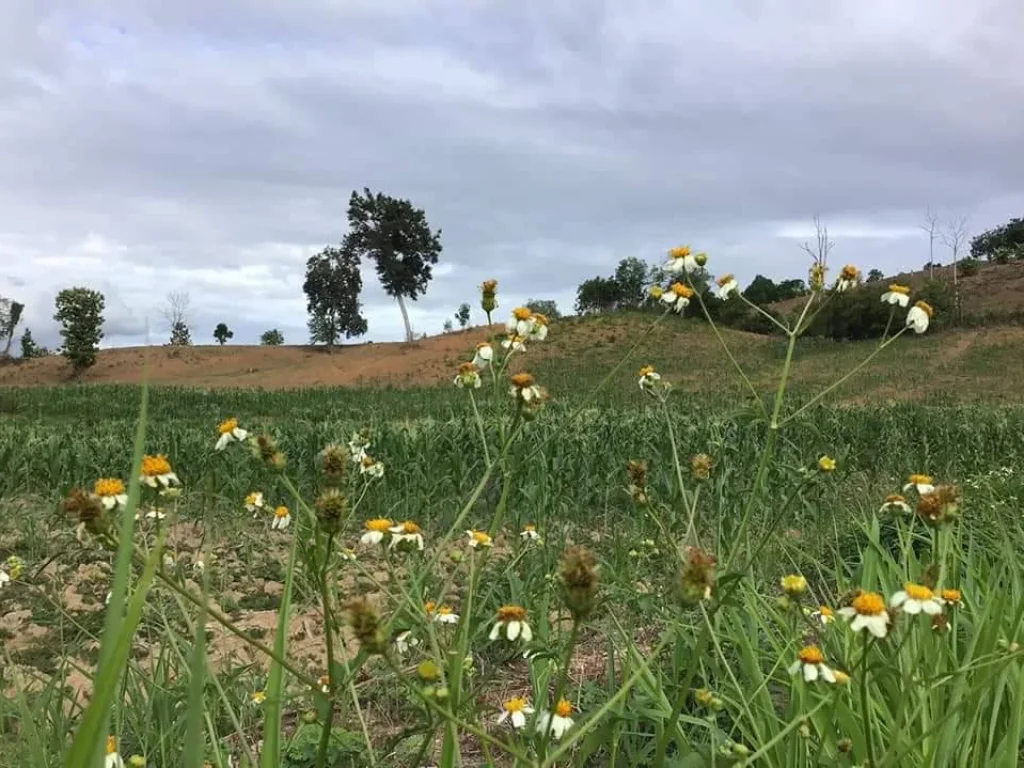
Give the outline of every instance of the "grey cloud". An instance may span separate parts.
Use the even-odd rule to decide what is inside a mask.
[[[365,185],[412,198],[444,232],[444,262],[451,266],[411,308],[416,329],[434,331],[490,275],[501,280],[503,308],[533,296],[555,297],[567,309],[577,284],[632,254],[655,260],[673,243],[690,240],[743,280],[761,271],[779,277],[802,273],[804,264],[789,225],[815,215],[872,236],[837,236],[837,252],[892,272],[925,261],[927,241],[912,234],[926,205],[970,213],[975,231],[1019,214],[1023,203],[1024,55],[1016,39],[1024,9],[1012,0],[948,2],[725,3],[712,8],[653,0],[629,7],[605,1],[434,3],[230,0],[215,4],[107,0],[89,7],[53,1],[0,13],[0,148],[5,158],[5,186],[0,189],[0,259],[17,260],[0,270],[0,292],[26,294],[30,321],[51,333],[52,295],[70,282],[108,285],[108,338],[120,344],[145,338],[145,316],[170,287],[188,286],[197,309],[195,337],[204,342],[217,321],[237,326],[235,342],[253,342],[266,327],[279,326],[290,340],[304,338],[303,264],[308,255],[343,236],[348,194]],[[374,340],[400,337],[400,315],[367,269],[364,299]]]

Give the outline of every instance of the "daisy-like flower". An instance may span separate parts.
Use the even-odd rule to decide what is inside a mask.
[[[494,352],[493,348],[488,342],[482,342],[477,345],[472,363],[479,369],[485,368],[492,363]]]
[[[700,266],[695,256],[693,255],[689,246],[685,245],[671,248],[668,253],[669,259],[663,266],[664,271],[669,274],[676,275],[683,273],[690,273],[698,270]]]
[[[95,481],[94,488],[94,493],[100,500],[105,509],[110,510],[117,506],[126,506],[128,497],[124,483],[120,479],[112,478],[102,478]]]
[[[146,520],[152,520],[161,521],[166,519],[166,514],[157,508],[153,506],[145,515]]]
[[[405,631],[395,635],[394,642],[396,650],[399,654],[405,654],[413,647],[419,645],[419,640],[411,635],[411,631]]]
[[[935,487],[932,476],[923,474],[911,474],[903,488],[904,493],[914,488],[919,495],[923,495],[931,493],[935,491]]]
[[[238,426],[238,420],[235,418],[229,418],[218,425],[219,437],[215,445],[215,450],[220,451],[224,450],[231,441],[243,441],[248,437],[248,432]]]
[[[468,537],[468,545],[472,548],[490,548],[493,544],[492,537],[486,532],[475,530],[467,530],[466,533]]]
[[[344,548],[339,551],[339,558],[343,561],[347,562],[351,562],[357,560],[357,555],[354,549],[348,548]]]
[[[938,597],[931,588],[920,584],[906,582],[903,589],[895,593],[889,602],[892,608],[901,608],[905,613],[913,615],[921,612],[934,616],[942,611],[943,602],[942,598]]]
[[[523,530],[520,534],[521,538],[530,541],[540,541],[540,536],[536,529],[536,526],[532,524],[525,525]]]
[[[557,740],[573,727],[574,721],[572,717],[573,706],[571,702],[562,698],[556,705],[553,712],[543,712],[538,717],[537,729],[543,732],[550,731],[551,736]]]
[[[281,530],[285,530],[289,525],[291,521],[290,513],[287,507],[282,505],[277,507],[274,512],[274,518],[271,524],[271,529]]]
[[[372,478],[379,478],[383,477],[384,471],[384,463],[368,455],[364,455],[360,462],[360,474],[367,475]]]
[[[410,521],[406,521],[389,528],[392,536],[390,547],[393,548],[402,543],[408,542],[421,552],[424,548],[424,540],[420,526],[414,522]]]
[[[962,599],[961,590],[948,588],[940,591],[940,598],[943,603],[953,606],[959,605]]]
[[[909,310],[906,319],[906,326],[912,328],[916,334],[923,334],[927,329],[931,320],[934,315],[934,309],[927,302],[921,301],[917,301]]]
[[[180,480],[173,471],[171,466],[165,455],[147,455],[143,457],[141,471],[141,482],[152,488],[162,487],[167,488],[173,485],[180,485]]]
[[[244,504],[245,509],[256,517],[260,511],[264,508],[265,502],[263,493],[259,491],[254,491],[247,495]]]
[[[124,762],[117,750],[117,742],[115,736],[108,736],[106,748],[106,755],[104,763],[104,768],[124,768]]]
[[[526,348],[525,343],[525,337],[520,335],[510,335],[500,343],[503,349],[511,349],[512,352],[525,352]]]
[[[441,605],[436,611],[432,620],[441,624],[457,624],[459,620],[459,615],[455,613],[451,607],[446,605]]]
[[[528,335],[531,341],[544,341],[548,333],[548,319],[544,314],[534,312],[531,317],[533,321],[533,327]]]
[[[834,671],[824,663],[824,656],[820,648],[813,645],[802,647],[798,654],[798,658],[789,668],[789,674],[794,675],[802,670],[804,681],[813,682],[820,678],[830,683],[836,683],[836,677]]]
[[[733,274],[727,274],[720,277],[716,280],[717,287],[716,294],[719,299],[724,301],[728,299],[730,295],[738,290],[738,284]]]
[[[323,694],[330,694],[330,681],[329,676],[326,675],[319,677],[317,682]]]
[[[510,641],[514,641],[521,637],[524,642],[531,642],[533,635],[532,630],[526,620],[527,612],[523,607],[515,605],[504,605],[497,611],[497,620],[489,635],[490,640],[495,640],[500,636]]]
[[[253,704],[257,706],[261,705],[265,702],[266,698],[266,693],[262,690],[256,690],[252,695],[251,699]]]
[[[861,274],[859,269],[853,265],[845,265],[841,271],[840,276],[837,281],[836,288],[837,292],[843,292],[857,285],[860,281]]]
[[[862,592],[853,599],[851,605],[840,609],[839,614],[849,621],[852,630],[856,632],[866,629],[877,638],[884,638],[888,632],[889,615],[886,610],[884,598],[876,592]]]
[[[383,518],[378,518],[367,520],[364,524],[365,531],[360,539],[360,544],[377,544],[382,542],[390,533],[395,524],[391,519]]]
[[[370,446],[370,441],[368,435],[363,432],[353,433],[352,437],[348,443],[349,454],[353,463],[357,463],[361,462]]]
[[[820,471],[825,472],[832,472],[836,469],[837,463],[835,459],[827,455],[823,455],[818,460],[817,464]]]
[[[890,284],[887,291],[881,295],[881,302],[886,304],[898,306],[905,309],[909,303],[910,287],[898,284]]]
[[[510,395],[524,403],[529,403],[533,400],[541,399],[542,394],[540,388],[535,384],[535,380],[532,374],[524,372],[512,374],[511,379]]]
[[[694,291],[686,285],[679,282],[674,282],[670,287],[662,296],[661,301],[665,303],[677,313],[681,313],[685,307],[689,304],[690,298],[694,295]]]
[[[478,368],[475,362],[465,362],[460,365],[458,373],[454,379],[454,385],[459,388],[475,389],[480,388],[482,383]]]
[[[531,335],[535,324],[534,313],[527,307],[520,306],[514,309],[512,313],[512,317],[506,322],[506,331],[511,336],[527,337]]]
[[[904,497],[899,494],[889,494],[879,509],[879,513],[885,514],[886,513],[898,512],[904,514],[910,514],[912,510]]]
[[[661,375],[650,365],[645,365],[639,371],[639,385],[642,390],[647,390],[653,388],[661,379]]]
[[[813,619],[820,622],[823,626],[827,626],[835,620],[834,613],[830,607],[823,605],[818,608],[820,609],[810,614]]]
[[[503,724],[506,720],[510,720],[513,728],[517,729],[521,729],[525,727],[527,722],[526,715],[533,714],[534,710],[529,704],[528,700],[523,697],[515,697],[508,700],[503,703],[502,712],[497,719],[498,725]]]

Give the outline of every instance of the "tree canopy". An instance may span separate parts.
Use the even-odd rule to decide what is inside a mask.
[[[342,336],[348,338],[364,334],[368,328],[366,319],[362,316],[359,296],[362,286],[358,256],[349,249],[328,247],[308,259],[303,289],[307,297],[308,326],[312,343],[324,343],[329,347],[336,344]]]

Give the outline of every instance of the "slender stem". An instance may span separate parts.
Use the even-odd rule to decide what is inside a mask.
[[[481,416],[472,390],[469,390],[470,400],[475,420],[481,440],[481,444],[483,449],[486,466],[490,467],[491,461],[490,453],[483,421]]]
[[[575,646],[579,638],[580,621],[574,616],[568,644],[562,660],[562,664],[556,685],[554,699],[548,702],[548,715],[555,711],[564,694],[565,688],[568,678],[568,672]],[[546,754],[551,734],[550,719],[548,725],[543,734],[538,754],[538,759],[543,760]]]
[[[334,537],[333,533],[328,533],[325,549],[325,557],[323,566],[320,570],[321,577],[320,586],[325,637],[328,684],[329,691],[327,705],[327,711],[321,733],[316,762],[317,768],[322,768],[326,765],[327,755],[333,723],[335,704],[336,680],[334,658],[333,633],[333,617],[331,611],[329,592],[329,576]]]
[[[658,740],[652,765],[658,768],[662,768],[668,744],[674,733],[687,698],[690,694],[690,687],[697,668],[698,662],[705,652],[710,641],[710,634],[705,626],[699,636],[696,649],[690,658],[686,675],[676,695],[669,718]]]
[[[742,293],[743,292],[736,291],[736,295],[749,306],[761,314],[769,320],[785,334],[789,334],[791,329],[781,322],[771,314],[755,303],[746,298]]]
[[[868,364],[880,353],[906,332],[907,328],[905,327],[880,345],[859,364],[831,385],[820,392],[783,420],[780,425],[788,423],[792,421],[805,411],[844,383]]]
[[[868,672],[867,657],[870,649],[871,637],[867,631],[863,631],[864,637],[864,650],[861,674],[861,696],[862,716],[864,724],[868,757],[868,765],[872,768],[877,768],[874,745],[868,694]]]

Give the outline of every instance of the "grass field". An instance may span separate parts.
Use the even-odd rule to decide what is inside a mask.
[[[876,344],[788,343],[722,332],[751,386],[736,376],[712,329],[679,319],[642,316],[557,323],[507,371],[483,369],[483,386],[470,392],[451,386],[294,390],[151,388],[140,441],[137,433],[144,392],[133,385],[0,389],[0,563],[15,556],[26,566],[0,593],[4,700],[0,700],[0,766],[85,765],[111,733],[123,758],[144,754],[148,765],[459,765],[847,765],[936,766],[1015,765],[1024,705],[1019,643],[1024,604],[1019,507],[1024,494],[1024,410],[1014,378],[1021,367],[1013,329],[900,338],[827,398],[809,401],[873,352]],[[183,491],[172,499],[141,488],[138,519],[115,508],[101,534],[76,532],[74,492],[104,477],[130,479],[142,453],[167,455]],[[892,598],[906,582],[949,596],[936,620],[891,606],[884,640],[814,612],[856,605],[858,588]],[[376,478],[346,459],[344,477],[325,469],[321,452],[365,428],[384,477]],[[230,416],[252,435],[268,434],[287,462],[283,473],[239,442],[215,452],[219,423]],[[366,520],[419,523],[425,548],[360,543]],[[488,639],[500,607],[525,607],[533,640]],[[812,646],[849,682],[808,681],[788,668]],[[905,492],[909,515],[879,509],[914,472],[932,475],[943,496]],[[540,409],[509,396],[509,371],[527,369],[552,396]],[[572,717],[568,731],[496,723],[499,714],[525,705],[548,718]],[[640,365],[652,364],[664,377],[645,392],[636,384]],[[441,623],[425,602],[451,606],[459,622]],[[255,514],[245,510],[246,496],[259,490],[266,502]],[[280,504],[289,508],[289,527],[272,530]],[[779,376],[788,379],[787,398],[775,409]],[[146,518],[154,504],[167,518]]]

